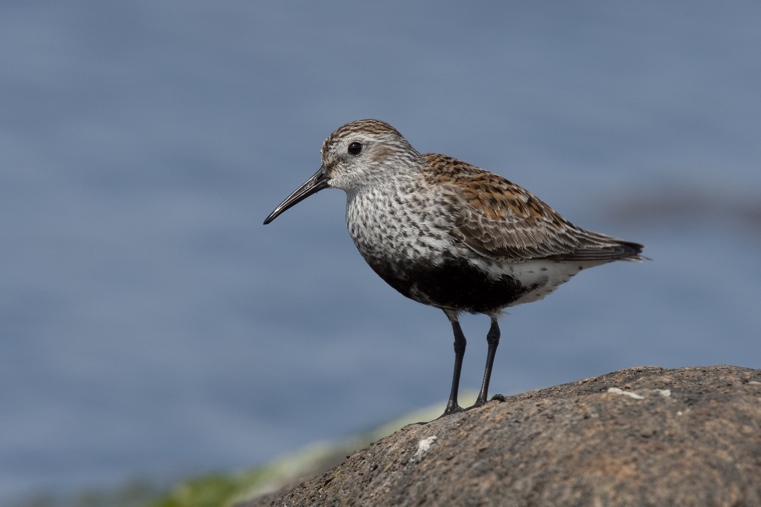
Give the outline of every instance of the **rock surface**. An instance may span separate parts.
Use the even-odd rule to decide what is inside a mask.
[[[668,369],[653,367],[634,368],[490,402],[482,407],[423,424],[410,425],[352,454],[341,464],[298,485],[240,504],[246,507],[273,506],[402,506],[435,505],[478,506],[761,506],[761,370],[726,366]]]

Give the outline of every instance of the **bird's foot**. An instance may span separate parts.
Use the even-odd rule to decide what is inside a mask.
[[[479,397],[474,404],[465,410],[470,410],[485,405],[489,401],[497,401],[504,402],[506,399],[504,395],[500,394],[495,394],[491,399],[487,400],[484,397],[483,399]]]
[[[455,413],[463,412],[465,410],[456,403],[449,402],[444,412],[438,419],[440,419]]]

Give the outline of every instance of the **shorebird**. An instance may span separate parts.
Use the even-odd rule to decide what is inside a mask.
[[[643,245],[588,231],[574,225],[528,191],[502,177],[446,155],[418,152],[393,126],[378,120],[366,119],[351,122],[335,130],[322,144],[320,169],[266,216],[263,224],[268,224],[287,209],[327,187],[344,190],[347,198],[346,219],[348,230],[358,250],[373,270],[392,287],[408,298],[443,310],[452,325],[454,336],[455,362],[450,394],[443,416],[463,410],[458,403],[459,380],[466,343],[458,318],[460,312],[480,313],[490,317],[491,323],[487,336],[487,359],[481,387],[474,407],[486,403],[493,364],[500,337],[498,318],[506,307],[542,299],[581,270],[618,260],[641,261]]]

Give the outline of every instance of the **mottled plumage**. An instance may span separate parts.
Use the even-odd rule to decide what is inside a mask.
[[[402,294],[419,302],[441,308],[452,323],[455,339],[455,370],[446,414],[461,410],[457,402],[460,371],[466,342],[458,321],[459,312],[485,313],[491,317],[491,326],[487,339],[489,346],[484,377],[476,405],[486,403],[489,381],[500,334],[497,319],[505,307],[541,299],[582,269],[618,260],[640,261],[643,245],[588,231],[572,224],[528,191],[500,176],[445,155],[418,153],[401,134],[389,124],[376,120],[359,120],[340,127],[325,140],[322,149],[322,165],[314,175],[280,204],[265,220],[265,225],[290,207],[312,194],[329,187],[343,189],[347,195],[346,221],[350,235],[361,254],[376,273]]]

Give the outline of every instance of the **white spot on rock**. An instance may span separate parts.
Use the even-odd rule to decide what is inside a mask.
[[[437,436],[433,436],[423,439],[418,442],[418,448],[414,456],[414,459],[417,459],[423,456],[430,448],[433,442],[437,441]]]
[[[630,397],[630,398],[638,400],[644,399],[644,396],[642,396],[636,393],[629,391],[625,391],[619,388],[615,387],[610,387],[607,392],[609,393],[618,394]]]

